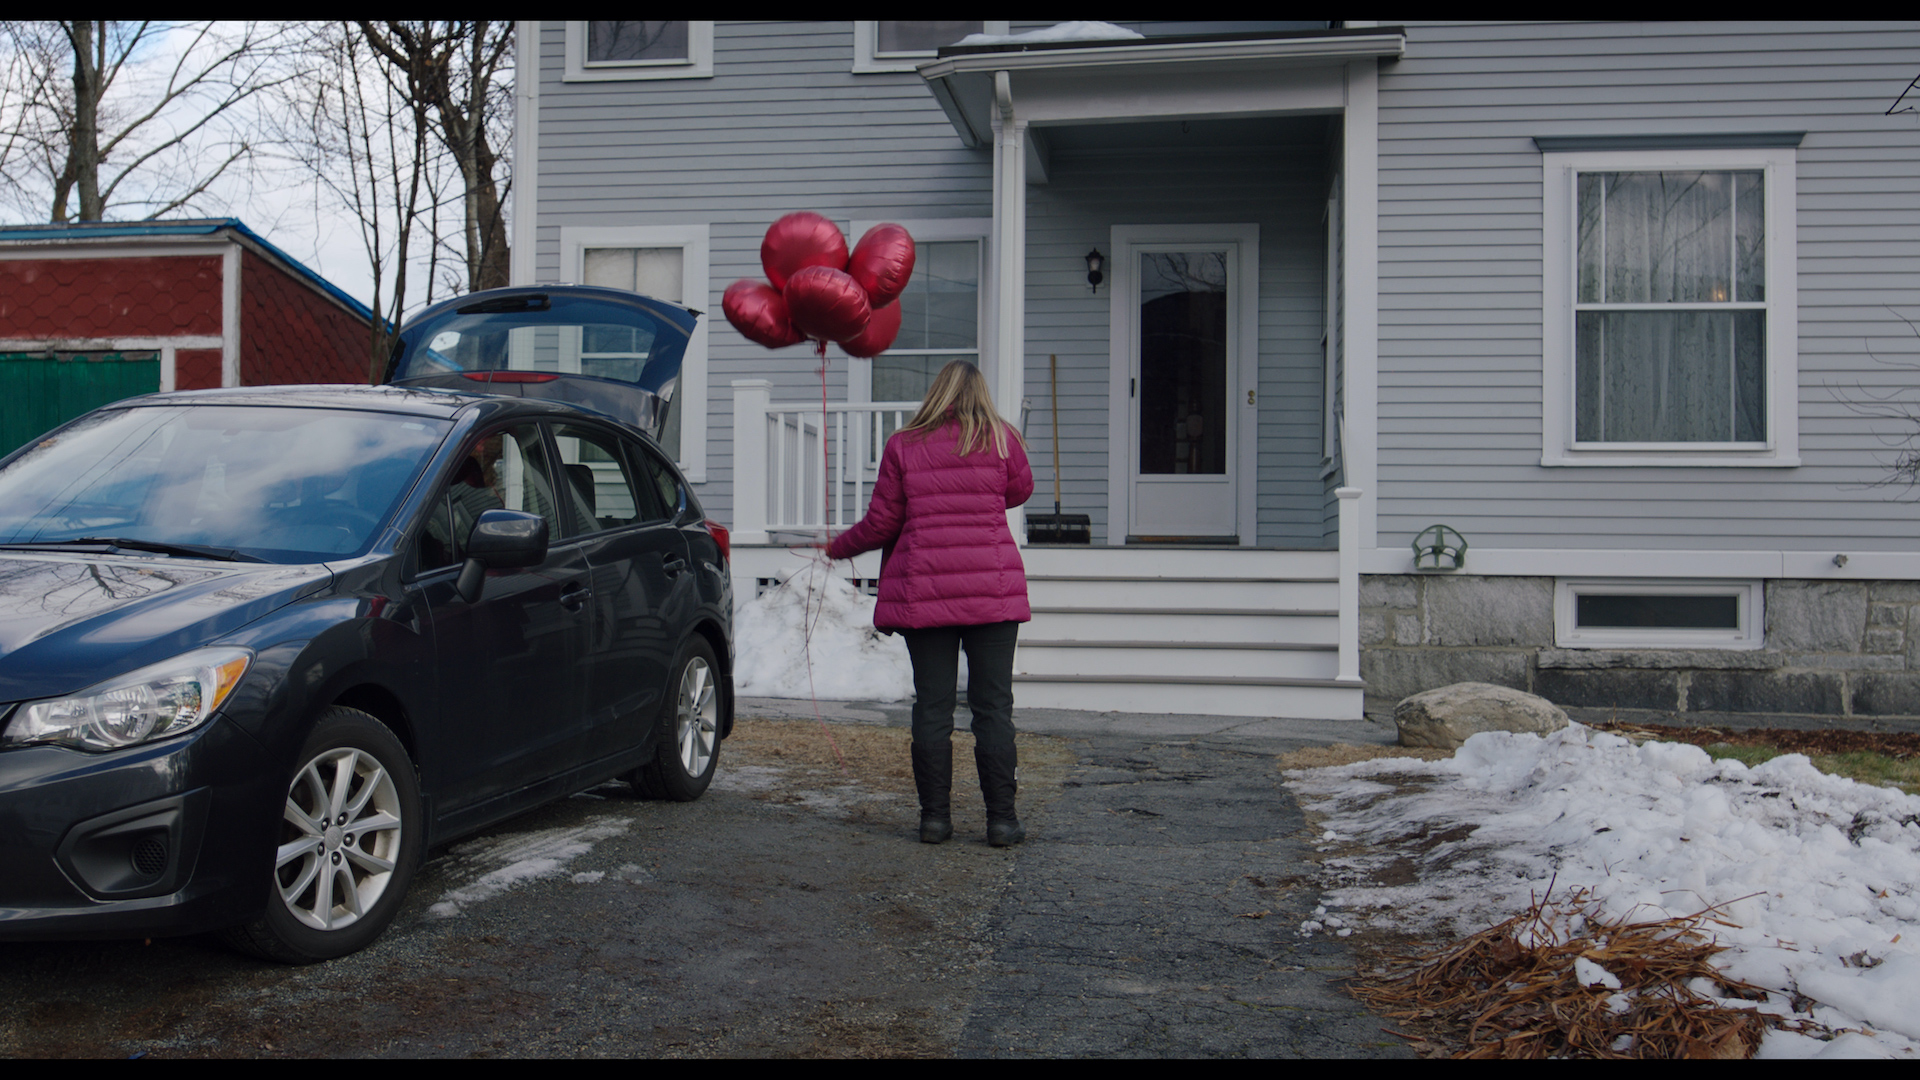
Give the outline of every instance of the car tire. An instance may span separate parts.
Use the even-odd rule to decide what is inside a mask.
[[[705,638],[695,634],[683,647],[671,672],[654,761],[629,773],[628,780],[642,798],[688,802],[697,800],[709,786],[716,771],[720,748],[718,667],[712,648]]]
[[[371,944],[395,918],[417,866],[426,824],[416,775],[409,755],[394,734],[371,714],[336,705],[323,712],[296,759],[281,815],[263,917],[227,931],[228,943],[256,956],[285,963],[306,964],[347,955]]]

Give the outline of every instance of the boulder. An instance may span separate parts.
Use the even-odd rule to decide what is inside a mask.
[[[1402,746],[1455,749],[1471,736],[1482,731],[1506,731],[1545,734],[1569,725],[1566,713],[1542,697],[1507,687],[1477,682],[1461,682],[1418,693],[1402,700],[1395,708],[1394,716]]]

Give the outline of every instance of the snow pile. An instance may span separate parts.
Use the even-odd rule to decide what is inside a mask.
[[[741,696],[836,700],[897,701],[912,698],[911,664],[902,638],[879,634],[872,625],[874,602],[844,578],[834,575],[823,558],[781,573],[781,583],[758,597],[738,602],[735,621],[736,693]]]
[[[1819,773],[1802,754],[1781,756],[1751,769],[1688,745],[1652,742],[1637,747],[1624,739],[1575,725],[1547,737],[1496,732],[1473,736],[1451,759],[1435,762],[1393,758],[1286,774],[1308,808],[1324,816],[1323,851],[1342,839],[1380,846],[1390,854],[1328,859],[1328,867],[1351,883],[1328,892],[1327,905],[1347,908],[1362,921],[1465,934],[1521,911],[1549,890],[1588,889],[1613,920],[1636,921],[1682,917],[1713,907],[1726,924],[1706,926],[1728,950],[1714,960],[1729,976],[1777,991],[1761,1008],[1784,1015],[1796,1012],[1830,1028],[1873,1032],[1827,1042],[1785,1032],[1770,1031],[1760,1056],[1920,1053],[1920,798]],[[1368,884],[1367,874],[1412,851],[1417,880],[1401,887]]]
[[[953,44],[959,46],[1015,44],[1032,44],[1096,40],[1143,39],[1143,34],[1105,22],[1091,21],[1068,21],[1045,28],[1020,33],[1000,35],[981,33],[967,35]]]

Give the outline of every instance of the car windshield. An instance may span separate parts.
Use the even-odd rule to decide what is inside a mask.
[[[381,526],[452,426],[448,421],[386,413],[312,408],[177,404],[103,410],[29,447],[0,471],[0,543],[50,543],[94,537],[231,550],[271,562],[311,562],[357,555],[369,549]]]

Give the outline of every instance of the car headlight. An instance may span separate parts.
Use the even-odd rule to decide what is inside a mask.
[[[215,647],[195,651],[138,670],[67,697],[21,703],[0,739],[5,744],[55,743],[93,751],[110,750],[180,734],[202,725],[223,703],[248,669],[253,653],[240,647]]]

